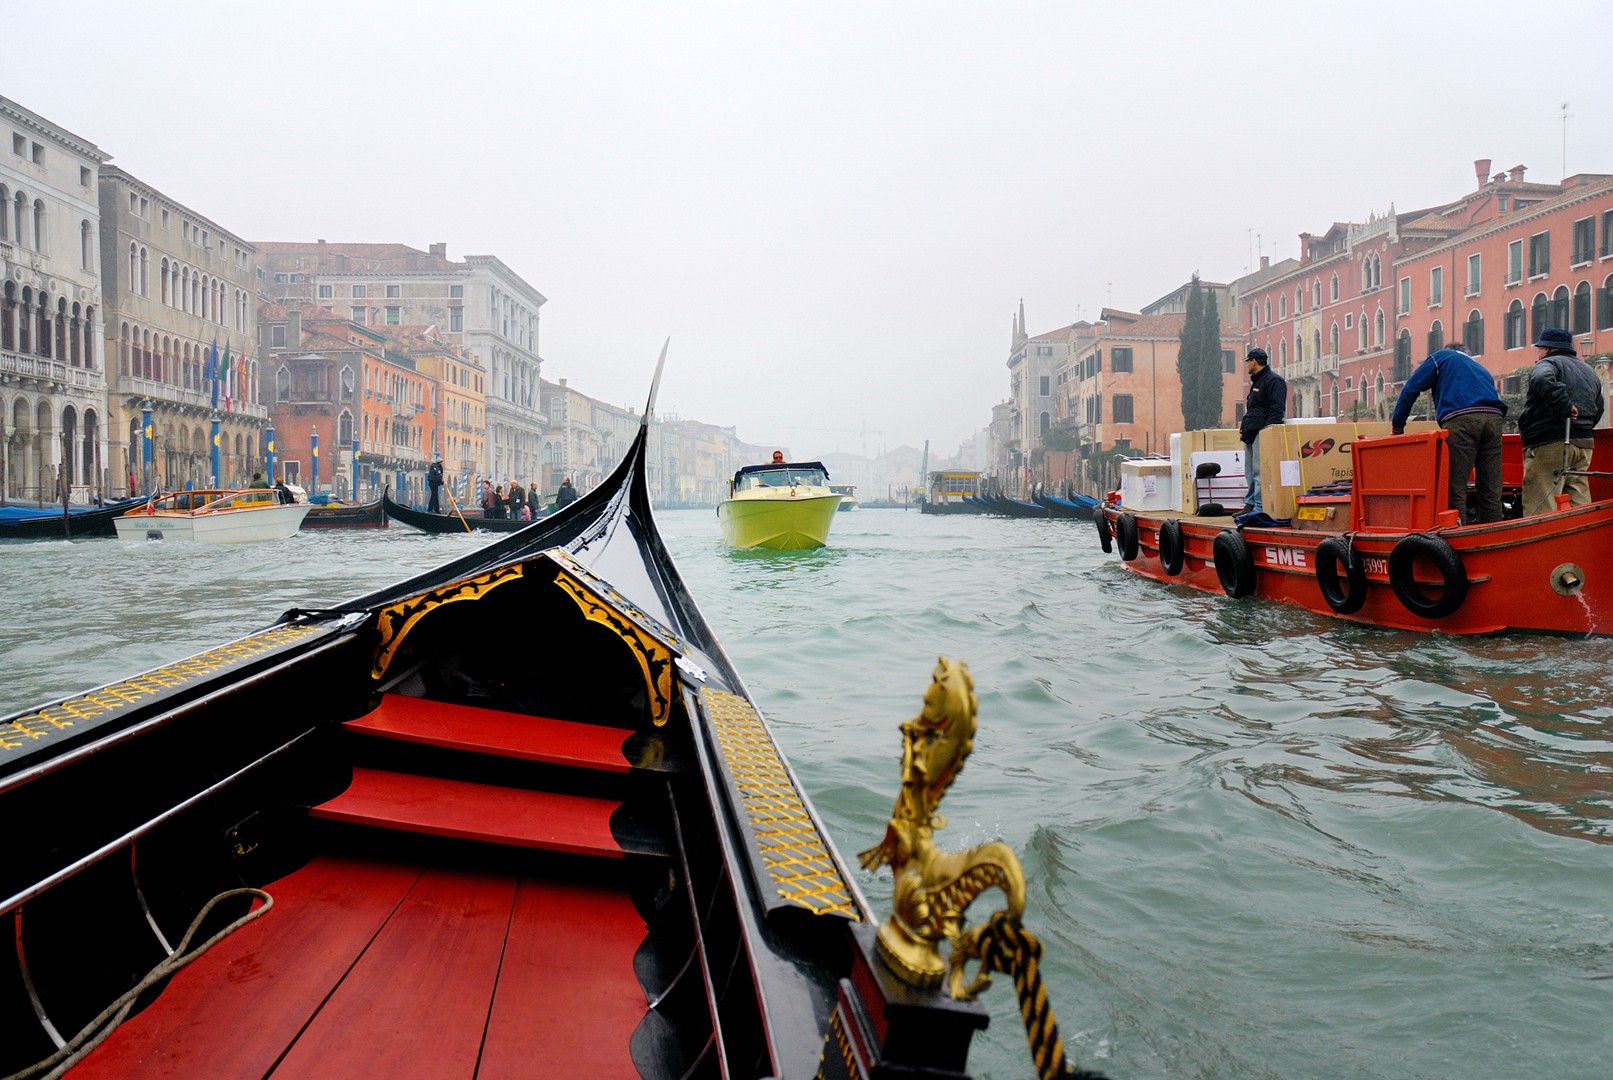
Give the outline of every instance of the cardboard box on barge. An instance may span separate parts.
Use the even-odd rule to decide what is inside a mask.
[[[1263,509],[1271,518],[1292,519],[1297,509],[1296,498],[1313,486],[1354,479],[1351,448],[1356,440],[1390,435],[1391,427],[1387,421],[1340,422],[1325,418],[1298,418],[1264,429],[1259,440]],[[1436,429],[1438,425],[1431,421],[1414,421],[1405,426],[1409,433]]]

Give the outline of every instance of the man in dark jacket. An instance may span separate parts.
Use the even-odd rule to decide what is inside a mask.
[[[429,492],[429,501],[428,508],[429,512],[440,513],[440,504],[439,495],[444,479],[444,470],[441,455],[438,455],[428,469],[426,475]]]
[[[1508,410],[1497,394],[1494,378],[1482,365],[1454,347],[1434,351],[1409,377],[1401,389],[1391,420],[1392,434],[1401,435],[1417,397],[1425,390],[1431,391],[1436,421],[1448,432],[1449,477],[1448,506],[1462,514],[1462,523],[1502,521],[1502,420]],[[1470,515],[1467,485],[1470,470],[1475,478],[1476,510]]]
[[[1245,412],[1240,424],[1240,437],[1245,446],[1246,468],[1249,484],[1244,513],[1263,513],[1260,471],[1259,434],[1266,427],[1283,422],[1286,412],[1287,388],[1285,380],[1269,367],[1268,355],[1264,349],[1255,346],[1246,354],[1246,365],[1250,378],[1250,388],[1246,397]]]
[[[1523,513],[1527,516],[1555,510],[1557,494],[1567,493],[1573,506],[1590,503],[1588,477],[1569,473],[1588,469],[1593,445],[1592,431],[1603,415],[1603,390],[1594,368],[1576,356],[1571,335],[1564,328],[1545,328],[1535,344],[1540,356],[1530,373],[1525,406],[1519,418],[1519,430],[1524,450]]]
[[[555,504],[555,509],[560,510],[577,499],[578,495],[569,477],[566,477],[557,492]]]

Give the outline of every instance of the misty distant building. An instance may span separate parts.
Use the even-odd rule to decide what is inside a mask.
[[[478,469],[496,478],[538,476],[543,466],[545,420],[540,383],[539,312],[546,298],[494,255],[466,256],[462,262],[448,259],[446,243],[431,244],[428,252],[396,243],[330,243],[320,240],[311,242],[262,242],[261,287],[269,298],[313,301],[356,323],[381,328],[415,325],[431,328],[447,344],[459,347],[474,373],[481,375],[485,388],[486,433],[485,458]]]
[[[0,322],[0,501],[55,500],[57,470],[64,472],[70,492],[80,502],[99,488],[101,469],[108,465],[105,368],[102,345],[104,328],[97,173],[107,156],[91,143],[10,100],[0,98]],[[122,494],[121,461],[111,467],[110,490]]]

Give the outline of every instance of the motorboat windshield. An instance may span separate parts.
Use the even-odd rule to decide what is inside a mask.
[[[771,464],[745,467],[735,474],[733,490],[738,492],[771,488],[781,488],[826,487],[828,483],[828,472],[820,462],[803,463]]]

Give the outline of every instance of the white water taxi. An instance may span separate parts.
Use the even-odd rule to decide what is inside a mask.
[[[201,490],[179,491],[154,497],[145,506],[128,512],[115,521],[118,537],[128,540],[179,540],[229,544],[288,538],[297,532],[311,507],[305,503],[284,503],[276,489],[253,489],[239,490]]]

